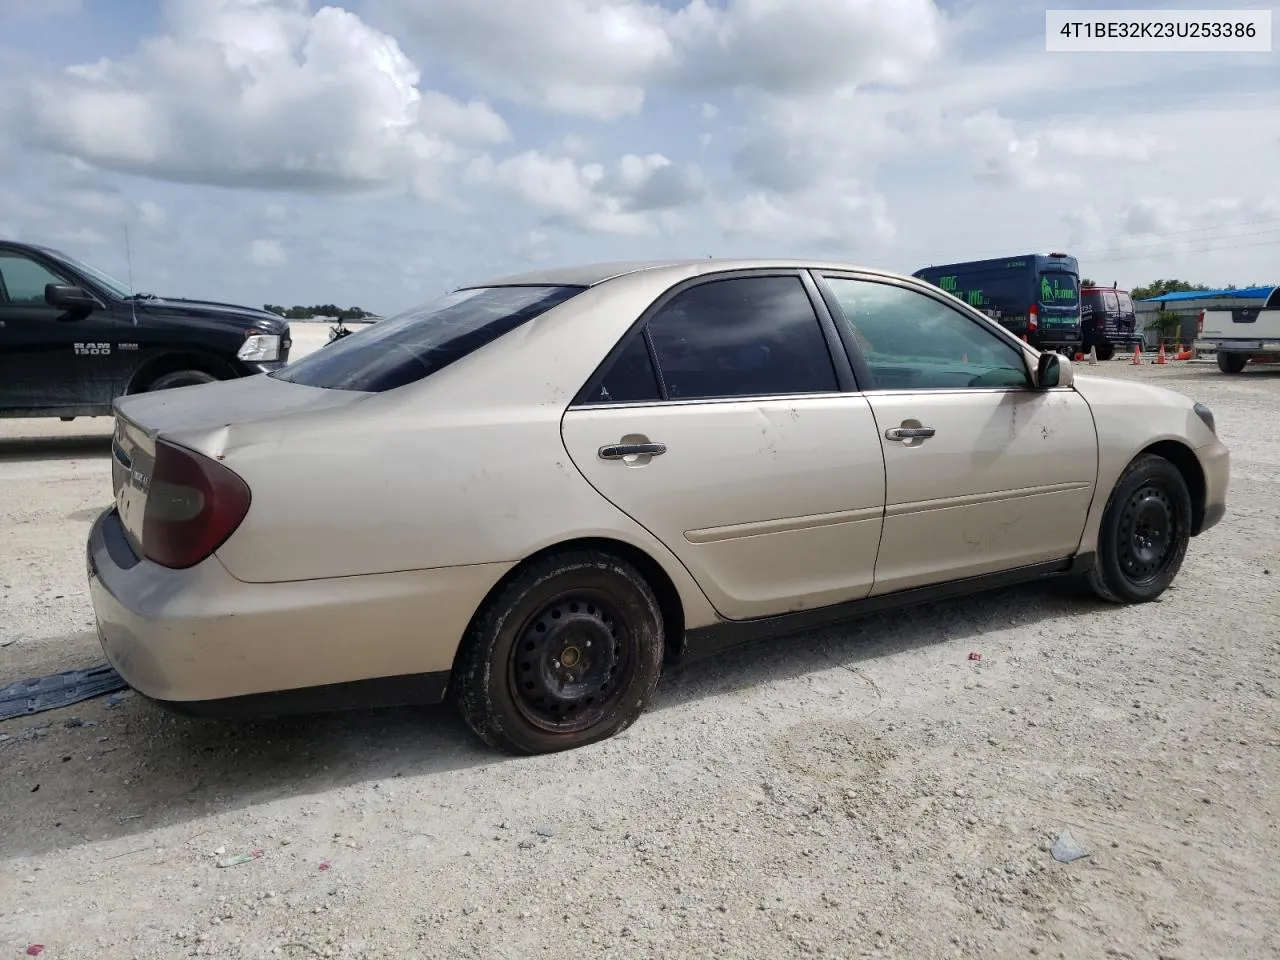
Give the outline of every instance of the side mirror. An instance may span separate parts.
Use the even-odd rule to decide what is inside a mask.
[[[93,309],[98,306],[98,301],[81,287],[74,285],[50,284],[45,285],[44,297],[46,304],[69,311],[85,312]]]
[[[1064,356],[1053,352],[1044,352],[1039,355],[1035,377],[1035,385],[1037,389],[1045,390],[1057,387],[1070,387],[1073,382],[1073,375],[1071,361]]]

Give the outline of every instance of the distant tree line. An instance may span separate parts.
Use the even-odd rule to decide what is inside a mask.
[[[1193,283],[1175,279],[1165,280],[1161,279],[1144,286],[1135,287],[1130,290],[1131,295],[1134,300],[1141,300],[1161,296],[1167,293],[1201,291],[1215,289],[1232,290],[1241,289],[1235,284],[1229,284],[1219,288],[1210,287],[1203,284]],[[1247,284],[1245,288],[1274,286],[1278,284]]]
[[[371,312],[357,306],[346,308],[340,308],[334,304],[306,306],[297,305],[287,308],[278,305],[264,304],[264,309],[286,319],[295,320],[304,320],[319,316],[336,318],[346,321],[357,321],[376,315]]]

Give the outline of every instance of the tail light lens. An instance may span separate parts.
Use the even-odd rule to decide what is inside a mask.
[[[161,440],[157,441],[155,462],[143,516],[142,553],[151,561],[170,568],[187,568],[200,563],[220,547],[242,522],[250,506],[251,494],[247,484],[233,471],[212,459]]]
[[[1034,332],[1038,329],[1038,306],[1034,304],[1028,308],[1028,327],[1029,331]]]
[[[1201,309],[1198,314],[1197,321],[1197,337],[1202,336],[1205,317],[1205,310]]]

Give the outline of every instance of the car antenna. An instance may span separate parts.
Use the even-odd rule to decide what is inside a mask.
[[[127,276],[130,293],[130,301],[132,322],[135,327],[137,323],[136,312],[136,305],[137,303],[132,278],[131,254],[128,231],[127,220],[122,224],[123,228],[126,254],[127,272]]]

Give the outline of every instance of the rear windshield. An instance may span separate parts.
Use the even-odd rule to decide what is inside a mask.
[[[583,286],[510,286],[459,290],[333,342],[270,375],[285,381],[319,388],[368,392],[383,392],[417,381],[467,355],[583,291]]]
[[[1054,272],[1040,274],[1040,302],[1046,306],[1076,306],[1079,302],[1079,290],[1076,276],[1071,274]]]
[[[1134,313],[1134,304],[1129,294],[1124,292],[1117,293],[1120,312],[1125,314]]]

